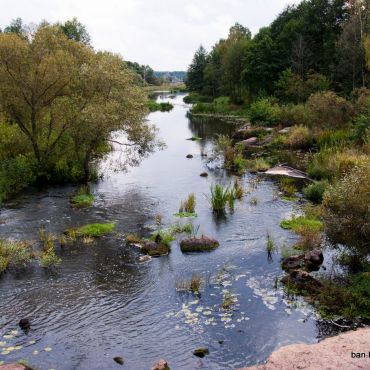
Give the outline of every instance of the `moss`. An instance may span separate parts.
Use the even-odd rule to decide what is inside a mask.
[[[194,237],[189,239],[185,239],[181,241],[180,245],[181,251],[186,253],[189,252],[197,252],[210,251],[215,249],[219,246],[219,242],[217,240],[209,238],[202,236],[203,237],[199,238]]]
[[[324,227],[323,223],[319,220],[302,216],[297,216],[299,217],[294,217],[289,220],[285,220],[281,221],[280,225],[283,229],[287,229],[292,230],[296,232],[298,232],[304,228],[317,231],[322,231]]]
[[[76,228],[69,229],[64,232],[67,235],[73,238],[78,237],[100,237],[110,233],[114,230],[115,226],[115,222],[111,222],[109,223],[98,223],[85,225],[80,227]]]

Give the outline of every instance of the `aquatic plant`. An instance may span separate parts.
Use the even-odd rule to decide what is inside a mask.
[[[66,235],[72,237],[93,237],[91,238],[99,237],[103,236],[112,232],[116,226],[115,222],[112,222],[108,223],[98,223],[90,224],[82,226],[76,228],[68,229],[65,232]]]
[[[196,238],[200,228],[200,225],[194,226],[192,223],[191,225],[191,229],[190,233],[193,238]]]
[[[91,193],[90,187],[88,185],[84,185],[79,188],[79,189],[76,195],[71,199],[71,203],[74,208],[82,208],[89,207],[93,204],[95,200],[95,195],[94,197]]]
[[[176,238],[175,238],[173,230],[169,229],[162,229],[153,233],[152,232],[150,239],[157,242],[157,241],[162,243],[167,246],[170,246],[171,244]]]
[[[279,184],[279,188],[280,190],[283,194],[283,196],[289,198],[287,199],[295,198],[295,193],[296,195],[297,190],[294,179],[286,177],[282,177],[280,180]]]
[[[186,213],[191,214],[195,212],[196,199],[194,193],[191,193],[186,200],[182,202],[179,209],[179,213],[181,214]]]
[[[152,112],[159,111],[163,112],[167,112],[172,110],[174,107],[171,103],[167,102],[164,102],[158,103],[155,101],[150,99],[147,101],[147,105],[151,113]]]
[[[41,267],[46,268],[51,268],[60,265],[61,261],[61,260],[56,254],[54,248],[46,251],[43,251],[41,255],[40,256],[39,262]]]
[[[23,241],[0,240],[0,255],[1,261],[0,263],[1,267],[0,272],[4,271],[10,267],[23,267],[27,265],[31,262],[34,257],[32,246],[29,242]]]
[[[290,219],[281,221],[280,226],[284,229],[289,229],[298,232],[303,228],[305,228],[318,231],[322,231],[324,227],[322,221],[304,216],[295,216]]]
[[[256,197],[252,197],[249,202],[250,204],[251,205],[256,206],[258,203],[258,199]]]
[[[234,197],[237,199],[241,199],[244,195],[244,189],[240,184],[239,180],[236,177],[234,180],[234,184],[233,189]]]
[[[176,290],[182,292],[191,292],[196,294],[199,293],[202,282],[202,278],[199,276],[195,274],[193,274],[190,280],[180,280],[176,282]]]
[[[216,186],[211,186],[210,191],[210,196],[206,196],[210,204],[212,209],[215,214],[221,214],[225,213],[226,203],[227,205],[229,201],[232,196],[229,187],[224,187],[219,184],[214,185]]]
[[[228,291],[225,291],[223,295],[223,300],[221,305],[222,309],[226,310],[230,310],[232,307],[236,302],[237,301],[235,295]]]
[[[126,242],[129,244],[141,244],[139,243],[143,240],[135,234],[128,234],[126,237]]]

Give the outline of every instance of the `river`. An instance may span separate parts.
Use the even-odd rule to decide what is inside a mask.
[[[166,359],[172,369],[233,369],[265,360],[274,349],[283,345],[300,342],[312,343],[325,334],[326,326],[307,305],[300,301],[289,300],[275,280],[283,274],[280,267],[280,247],[294,243],[295,235],[279,227],[279,222],[297,210],[297,204],[276,197],[276,184],[270,179],[256,180],[256,175],[247,174],[240,178],[240,183],[251,192],[235,204],[235,210],[222,219],[214,218],[205,195],[213,183],[231,184],[234,178],[223,170],[209,164],[215,134],[232,132],[233,126],[218,121],[192,122],[185,116],[189,107],[182,102],[183,94],[171,98],[164,94],[157,101],[171,101],[175,107],[170,113],[154,112],[147,118],[159,128],[159,135],[168,146],[145,159],[138,167],[130,168],[127,172],[115,171],[106,164],[104,178],[91,188],[97,199],[92,208],[77,210],[70,208],[69,197],[75,190],[73,186],[59,187],[25,193],[0,211],[0,237],[36,240],[41,223],[53,234],[59,234],[67,228],[93,222],[116,221],[116,233],[98,240],[92,245],[76,245],[57,251],[63,261],[56,274],[48,274],[36,265],[18,273],[8,273],[0,278],[0,361],[13,362],[22,359],[38,369],[117,369],[122,367],[113,361],[114,356],[124,357],[124,369],[147,370],[160,358]],[[124,246],[123,234],[132,233],[147,237],[159,213],[164,225],[188,222],[172,216],[189,193],[195,193],[197,218],[191,220],[194,225],[200,225],[199,232],[220,240],[220,247],[213,252],[200,254],[182,254],[176,240],[169,255],[140,264],[137,248]],[[200,296],[176,292],[176,282],[190,278],[194,272],[204,279]],[[231,311],[224,311],[221,307],[224,295],[230,293],[237,301]],[[19,329],[18,322],[23,317],[31,318],[31,330],[26,334]],[[266,250],[267,234],[271,235],[277,249],[269,259]],[[191,353],[198,347],[209,347],[209,355],[201,359]],[[202,141],[185,140],[198,135]],[[208,179],[198,176],[205,171],[209,173]],[[120,154],[114,151],[107,162]],[[257,204],[252,204],[251,198],[256,198]],[[185,158],[192,153],[193,159]]]

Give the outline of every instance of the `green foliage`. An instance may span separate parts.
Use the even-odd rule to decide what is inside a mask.
[[[110,233],[115,229],[116,224],[113,222],[109,223],[100,223],[90,224],[78,227],[78,228],[69,229],[65,231],[65,234],[72,237],[100,237]]]
[[[316,181],[303,188],[303,193],[307,199],[315,203],[321,203],[323,199],[324,194],[327,189],[329,185],[328,181],[324,180],[320,181]]]
[[[306,104],[288,104],[281,106],[280,115],[280,122],[284,125],[289,126],[298,125],[302,125],[306,126],[310,124],[311,120],[311,113],[309,109]]]
[[[309,147],[312,143],[312,136],[308,127],[306,127],[301,125],[299,126],[293,126],[290,130],[286,138],[285,144],[289,147],[295,149],[305,149]]]
[[[370,251],[369,247],[370,237],[370,217],[369,210],[370,188],[370,166],[368,161],[360,166],[356,166],[341,179],[328,188],[325,193],[323,203],[323,217],[328,235],[333,241],[345,244],[357,253],[367,255]]]
[[[197,217],[197,214],[196,213],[182,212],[178,212],[180,213],[175,213],[174,215],[175,217],[186,218]]]
[[[320,149],[335,148],[343,148],[347,146],[351,143],[351,131],[347,129],[336,130],[332,130],[328,129],[328,130],[321,131],[316,140],[318,145]]]
[[[258,157],[258,158],[251,160],[244,160],[243,164],[244,168],[245,169],[251,172],[264,172],[268,170],[271,166],[269,162],[264,158],[262,157]]]
[[[2,160],[0,164],[0,202],[14,195],[26,187],[34,182],[36,178],[35,169],[35,162],[32,158],[21,155],[19,155],[16,157]]]
[[[277,103],[273,103],[270,99],[264,98],[256,101],[252,103],[249,109],[249,115],[250,119],[253,124],[258,124],[268,126],[274,126],[278,123],[280,116],[281,112],[280,108]]]
[[[8,240],[0,240],[0,273],[5,271],[9,267],[23,267],[27,266],[31,262],[34,257],[34,255],[31,244],[27,242],[23,242]]]
[[[149,99],[147,102],[148,107],[151,113],[152,112],[159,111],[164,112],[168,112],[172,110],[174,106],[170,103],[169,102],[165,102],[157,103],[156,101]]]
[[[170,247],[171,243],[176,239],[174,235],[174,230],[170,229],[162,229],[152,233],[151,238],[151,240],[155,241],[159,234],[161,243],[162,243],[167,246]]]
[[[83,208],[92,206],[95,200],[95,196],[93,196],[90,192],[90,188],[87,186],[82,186],[78,191],[77,195],[72,198],[71,201],[72,206],[76,208]]]
[[[279,184],[279,188],[285,197],[291,198],[295,197],[296,191],[297,193],[297,188],[294,179],[286,177],[282,177],[280,180]]]

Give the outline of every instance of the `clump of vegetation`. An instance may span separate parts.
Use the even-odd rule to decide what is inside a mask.
[[[295,193],[296,195],[297,190],[294,179],[287,177],[282,177],[280,180],[279,184],[279,188],[285,198],[290,199],[295,198]]]
[[[272,101],[271,99],[263,98],[252,103],[249,109],[249,116],[252,123],[257,125],[274,126],[278,123],[280,116],[281,111],[279,105]]]
[[[324,227],[323,222],[317,219],[304,216],[295,216],[290,219],[281,221],[280,225],[283,229],[287,229],[292,230],[299,233],[303,228],[305,228],[318,231],[322,231]]]
[[[286,136],[285,144],[289,147],[295,149],[304,149],[310,147],[312,143],[312,138],[311,134],[309,130],[306,126],[300,125],[298,126],[293,126],[290,130],[287,137]]]
[[[329,184],[327,180],[323,180],[321,181],[316,181],[303,188],[303,193],[307,199],[315,203],[321,203],[323,199],[324,194],[327,189],[329,185]]]
[[[91,194],[90,187],[87,185],[80,187],[77,194],[71,199],[71,203],[74,208],[84,208],[92,206],[95,200],[95,196]]]
[[[243,167],[244,165],[244,168],[251,172],[264,172],[268,170],[271,166],[269,162],[265,159],[265,158],[259,157],[252,160],[244,160]]]
[[[334,241],[345,244],[349,247],[360,253],[369,253],[370,233],[370,215],[369,210],[370,188],[370,165],[364,165],[354,168],[341,179],[327,189],[324,195],[323,206],[323,217],[328,235]]]
[[[202,279],[199,275],[193,274],[190,280],[181,280],[176,282],[176,290],[180,292],[190,292],[196,294],[200,293],[200,288],[202,283]]]
[[[113,221],[109,223],[100,223],[90,224],[82,226],[76,228],[68,229],[64,232],[67,236],[70,236],[73,240],[77,237],[89,237],[94,238],[103,236],[112,232],[114,229],[116,225]]]
[[[158,241],[161,243],[162,243],[167,246],[170,246],[171,244],[176,238],[175,238],[173,230],[169,229],[163,229],[155,231],[151,236],[150,239],[154,241]]]
[[[251,204],[249,205],[256,206],[258,203],[258,199],[256,197],[252,197],[249,202]]]
[[[245,192],[243,187],[240,184],[239,180],[236,177],[234,180],[233,193],[235,198],[237,199],[241,199],[244,195]]]
[[[179,211],[180,214],[185,213],[191,214],[195,213],[196,198],[194,193],[191,193],[186,200],[182,202],[180,206]]]
[[[148,107],[151,113],[152,112],[159,111],[163,112],[167,112],[172,110],[174,106],[170,103],[169,102],[165,102],[157,103],[156,101],[152,100],[149,99],[147,103]]]
[[[214,213],[219,215],[225,213],[226,205],[229,203],[230,197],[233,197],[230,191],[229,187],[224,187],[219,184],[214,185],[216,186],[211,186],[210,191],[210,196],[206,196],[209,202]]]
[[[51,233],[45,233],[44,227],[42,225],[39,230],[39,234],[40,240],[43,244],[42,251],[39,258],[39,262],[41,267],[49,269],[57,266],[61,264],[61,259],[56,255],[54,242],[55,238]]]
[[[129,244],[140,244],[142,240],[142,239],[135,234],[128,234],[126,237],[126,242]]]
[[[8,268],[13,267],[17,268],[20,267],[24,267],[30,264],[35,255],[29,242],[24,242],[8,240],[0,240],[0,273],[5,272]]]

